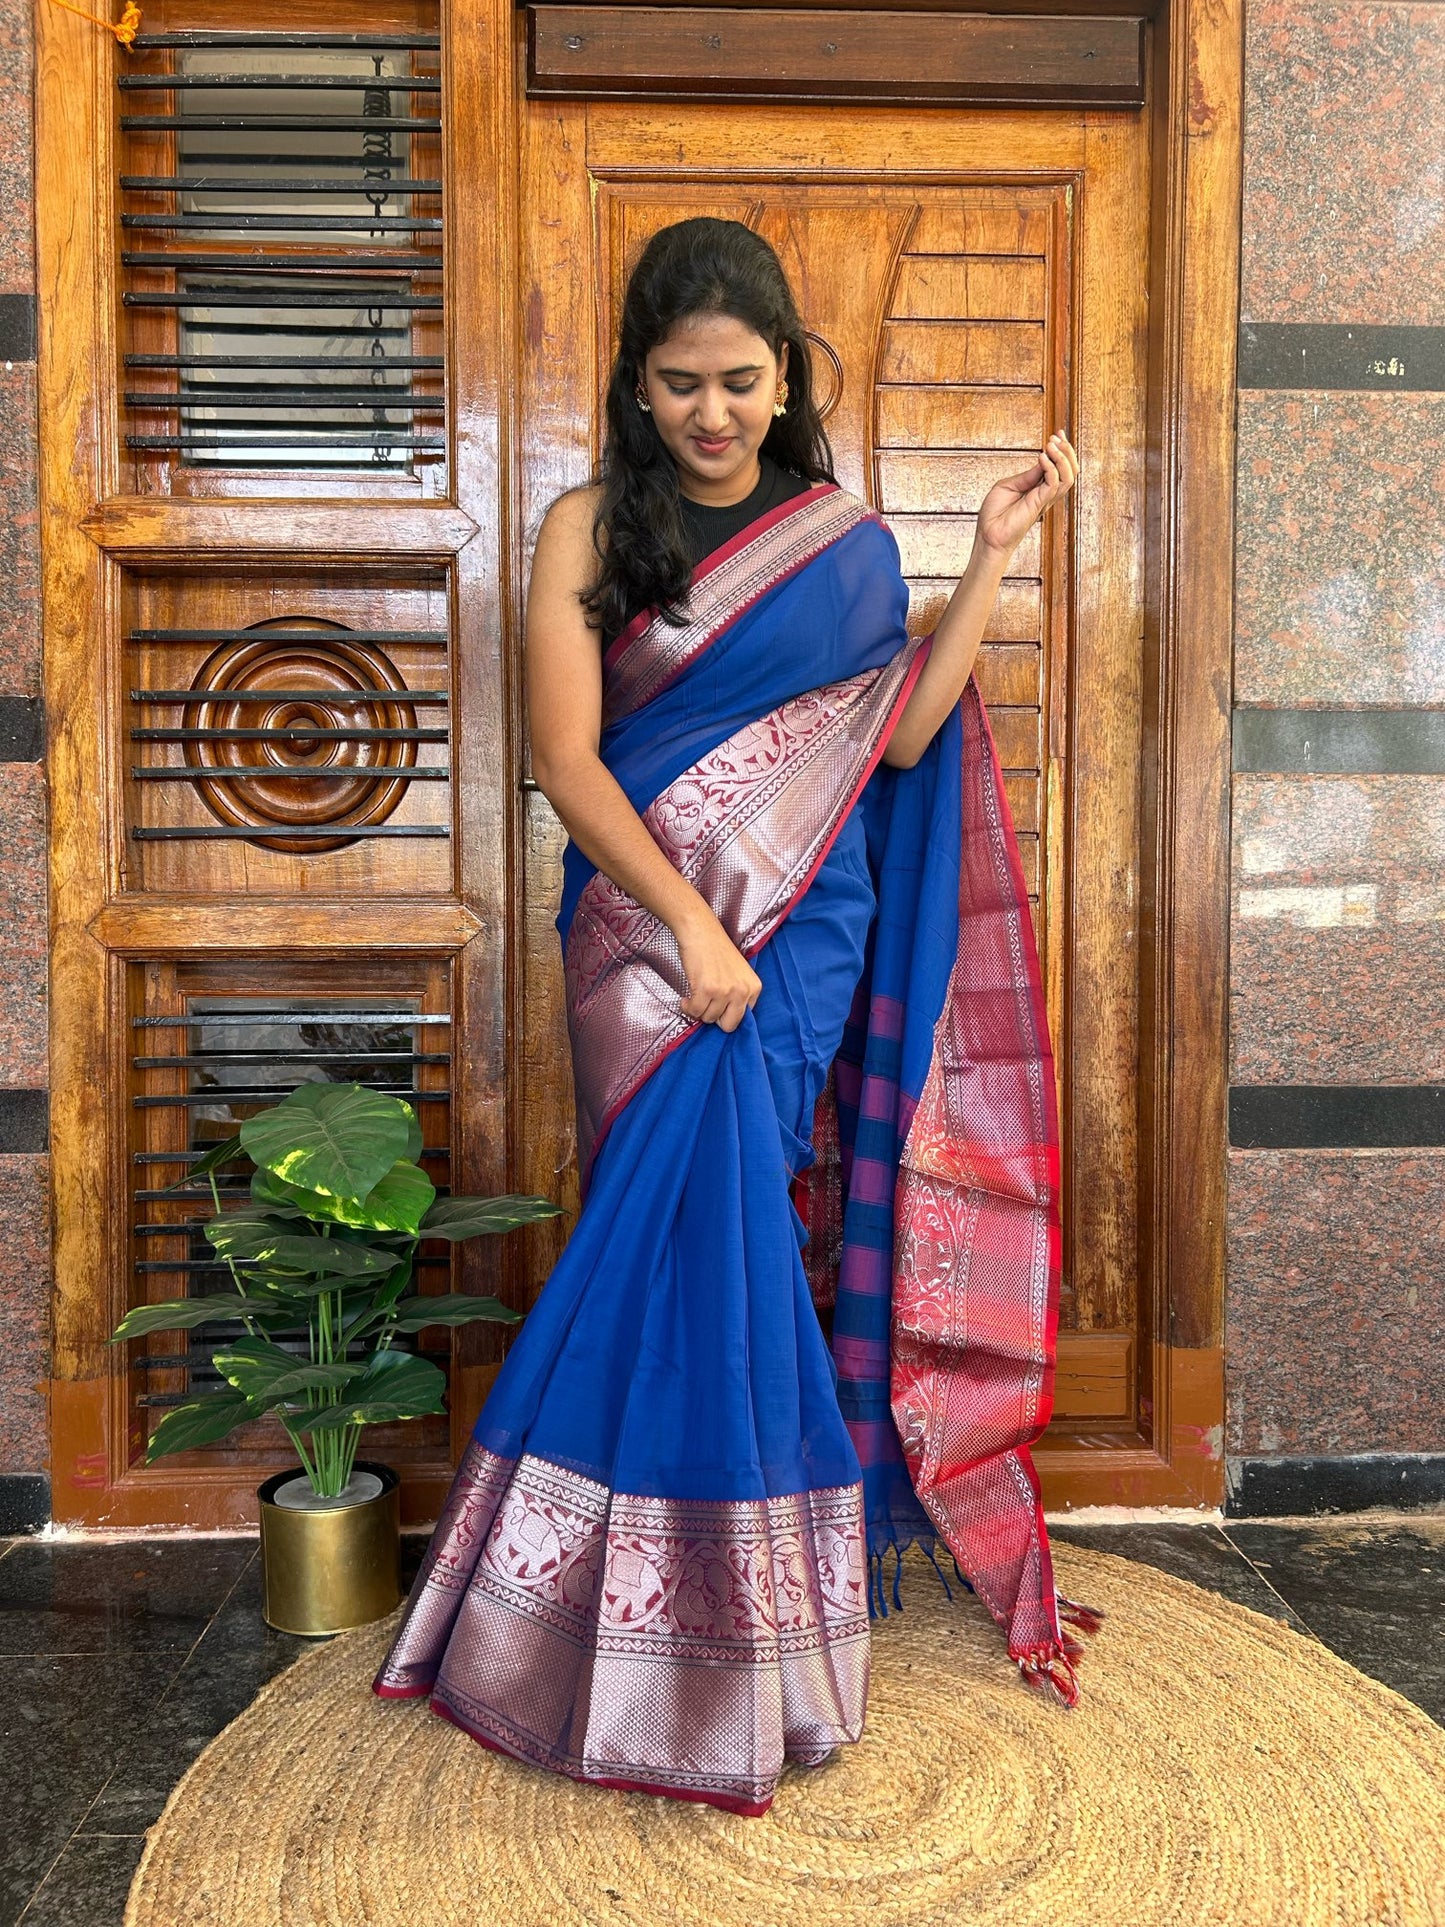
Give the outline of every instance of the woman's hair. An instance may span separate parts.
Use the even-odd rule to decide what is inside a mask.
[[[649,416],[634,398],[648,352],[685,320],[712,313],[734,317],[763,338],[776,356],[788,342],[786,413],[772,419],[761,449],[779,465],[811,483],[834,481],[832,454],[816,404],[809,354],[797,308],[779,259],[767,241],[740,222],[703,215],[671,224],[650,237],[629,278],[622,309],[619,345],[605,396],[606,431],[600,473],[602,489],[592,529],[601,564],[595,584],[582,600],[589,622],[608,638],[622,630],[634,609],[656,605],[671,622],[683,619],[676,606],[686,593],[693,567],[682,516],[677,465]]]

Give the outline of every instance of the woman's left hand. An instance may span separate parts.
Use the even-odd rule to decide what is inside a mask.
[[[1056,430],[1040,453],[1040,460],[1026,469],[1001,479],[992,486],[981,503],[977,519],[975,544],[1004,558],[1010,557],[1029,529],[1051,503],[1062,498],[1073,485],[1078,473],[1078,458],[1065,433]]]

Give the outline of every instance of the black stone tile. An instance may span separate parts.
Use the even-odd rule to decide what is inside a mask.
[[[1292,1523],[1231,1521],[1225,1532],[1324,1643],[1356,1668],[1389,1686],[1445,1724],[1445,1643],[1438,1634],[1445,1611],[1445,1515],[1422,1515],[1419,1519],[1373,1523],[1354,1519]]]
[[[1229,1143],[1236,1148],[1379,1148],[1445,1145],[1445,1086],[1382,1085],[1250,1086],[1231,1086],[1228,1101]]]
[[[0,1535],[31,1533],[46,1525],[51,1517],[51,1487],[48,1474],[9,1473],[0,1475]]]
[[[48,1148],[48,1092],[41,1090],[0,1089],[0,1153],[11,1154],[42,1153]]]
[[[1420,709],[1295,709],[1240,707],[1233,711],[1233,770],[1238,773],[1336,773],[1445,774],[1445,711]]]
[[[0,293],[0,360],[33,361],[36,357],[36,332],[37,298],[33,293]]]
[[[20,1918],[20,1927],[120,1927],[132,1879],[144,1846],[143,1837],[75,1837],[70,1840]]]
[[[1215,1525],[1128,1523],[1088,1525],[1050,1521],[1050,1539],[1139,1561],[1293,1626],[1296,1631],[1306,1630],[1298,1616]]]
[[[261,1618],[260,1556],[253,1556],[224,1603],[176,1670],[147,1722],[120,1750],[110,1774],[80,1825],[81,1832],[101,1834],[142,1831],[156,1820],[172,1787],[207,1743],[250,1705],[264,1684],[319,1642],[275,1630]]]
[[[1227,1462],[1227,1493],[1224,1510],[1228,1518],[1270,1518],[1363,1512],[1375,1507],[1404,1510],[1445,1504],[1445,1453],[1397,1454],[1380,1453],[1343,1456],[1230,1457]]]
[[[10,695],[0,695],[0,763],[27,763],[43,760],[43,715],[40,699]]]
[[[255,1541],[241,1536],[98,1542],[20,1539],[0,1563],[0,1656],[189,1648],[198,1640],[256,1553]]]
[[[75,1828],[78,1836],[142,1836],[158,1819],[174,1786],[213,1738],[230,1722],[220,1717],[214,1725],[187,1730],[178,1722],[177,1709],[162,1700],[155,1709],[155,1724],[130,1736],[120,1747],[113,1768]]]
[[[1237,384],[1239,388],[1438,391],[1445,388],[1445,328],[1437,325],[1242,322],[1239,330]]]
[[[86,1655],[51,1655],[6,1659],[0,1674],[0,1924],[14,1921],[70,1838],[110,1774],[123,1746],[154,1719],[155,1706],[181,1662],[177,1652],[115,1652]]]

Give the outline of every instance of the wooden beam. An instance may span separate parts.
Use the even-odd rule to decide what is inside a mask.
[[[527,6],[527,91],[533,96],[794,101],[802,103],[1009,103],[1018,105],[1141,106],[1144,99],[1144,19],[1141,15],[1025,17],[978,14],[830,10],[613,6],[573,4]]]

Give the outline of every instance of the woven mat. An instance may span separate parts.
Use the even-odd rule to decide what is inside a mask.
[[[1445,1922],[1445,1734],[1415,1707],[1288,1627],[1132,1561],[1061,1545],[1055,1555],[1061,1590],[1110,1614],[1081,1662],[1082,1701],[1072,1712],[1021,1685],[994,1628],[971,1594],[947,1601],[926,1564],[905,1570],[905,1611],[875,1625],[867,1733],[831,1766],[786,1771],[770,1813],[754,1820],[660,1798],[587,1787],[492,1754],[418,1701],[380,1702],[369,1685],[400,1615],[334,1639],[279,1674],[191,1766],[149,1834],[124,1917],[126,1927],[684,1927],[963,1927],[1144,1927],[1228,1923],[1246,1927],[1405,1927]]]

